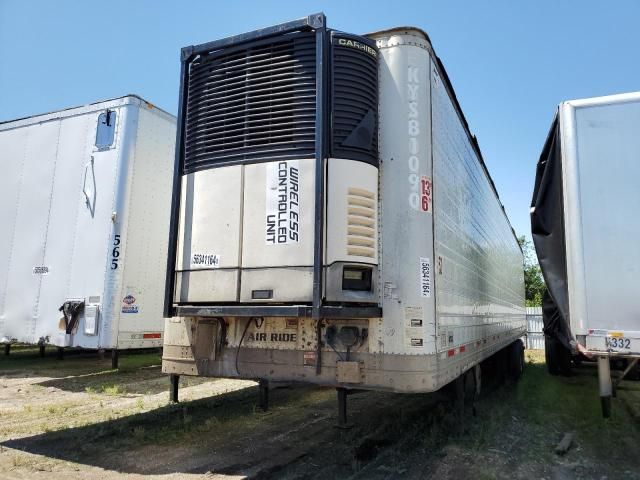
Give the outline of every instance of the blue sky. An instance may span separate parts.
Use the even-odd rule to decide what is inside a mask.
[[[279,1],[143,1],[127,0],[91,1],[52,1],[0,0],[0,121],[88,103],[133,92],[174,114],[177,109],[179,48],[324,11],[331,27],[354,33],[362,33],[400,25],[415,25],[426,30],[446,67],[472,131],[477,135],[485,159],[516,232],[529,233],[528,209],[537,159],[557,104],[562,100],[640,90],[640,1],[535,0],[469,1]]]

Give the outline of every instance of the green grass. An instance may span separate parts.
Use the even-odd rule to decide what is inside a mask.
[[[108,351],[104,359],[100,360],[97,351],[72,349],[65,351],[65,355],[63,360],[58,359],[56,347],[47,347],[45,358],[39,357],[39,350],[37,346],[26,346],[18,345],[12,347],[10,355],[0,354],[0,374],[6,374],[26,371],[44,375],[57,376],[77,375],[88,373],[96,373],[111,371],[111,361]],[[125,351],[120,353],[119,362],[119,371],[124,372],[136,370],[142,367],[161,364],[161,354],[156,350],[142,352],[136,351],[129,353]]]
[[[526,436],[527,448],[523,454],[531,459],[553,459],[553,448],[560,440],[563,434],[569,432],[575,432],[575,442],[592,458],[602,458],[609,462],[627,459],[636,451],[639,432],[637,424],[620,401],[614,400],[612,416],[608,420],[602,417],[595,368],[581,367],[573,377],[552,376],[547,373],[542,352],[528,353],[528,360],[524,375],[516,385],[500,389],[491,393],[478,404],[480,420],[473,422],[469,434],[463,440],[464,445],[475,451],[483,451],[495,445],[509,423],[522,426],[522,435]]]

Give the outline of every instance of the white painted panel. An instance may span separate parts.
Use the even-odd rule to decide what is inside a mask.
[[[290,181],[287,186],[287,190],[277,182],[278,165],[286,162],[273,162],[245,165],[242,264],[243,268],[295,266],[309,266],[313,264],[314,222],[313,214],[314,210],[315,159],[301,159],[287,162],[289,171],[294,168],[298,171],[298,191],[299,212],[297,241],[288,240],[288,243],[268,243],[267,190],[271,190],[269,195],[285,195],[283,205],[288,206],[293,199]],[[279,225],[287,228],[289,233],[294,234],[289,227],[292,219],[287,216],[276,218],[276,231]],[[276,176],[271,176],[268,182],[268,171],[276,172]]]
[[[242,277],[240,299],[241,302],[265,303],[266,301],[283,302],[311,302],[313,291],[313,267],[295,267],[291,266],[283,268],[271,267],[267,268],[247,269],[242,271]],[[252,290],[271,290],[274,297],[268,300],[260,299],[252,299]]]
[[[240,273],[238,269],[202,269],[200,270],[183,271],[177,273],[176,278],[174,301],[183,303],[206,302],[222,302],[237,301],[238,295],[238,278]]]
[[[239,267],[240,251],[240,231],[242,196],[242,166],[230,166],[196,172],[183,177],[183,226],[180,233],[179,250],[177,270],[195,270],[217,268],[235,268]],[[199,261],[202,256],[218,256],[218,262]]]
[[[0,133],[0,162],[5,170],[4,174],[0,176],[0,222],[3,226],[0,236],[0,283],[0,333],[9,339],[18,335],[19,327],[17,323],[12,321],[12,315],[7,315],[7,309],[13,310],[13,300],[7,297],[7,289],[10,281],[9,270],[12,258],[13,246],[16,240],[15,233],[20,195],[21,178],[24,167],[28,138],[28,131],[24,129],[15,129]]]
[[[241,300],[250,299],[252,290],[273,289],[273,297],[269,301],[291,301],[292,296],[283,285],[296,283],[295,293],[296,301],[311,301],[312,281],[310,276],[296,274],[296,268],[288,269],[283,267],[309,267],[313,265],[315,159],[295,160],[254,164],[245,166],[242,247]],[[275,268],[280,269],[268,275],[261,268]],[[310,292],[306,298],[299,298],[299,292]]]
[[[80,173],[76,178],[78,182],[70,199],[70,209],[77,210],[76,223],[70,241],[73,250],[71,255],[69,287],[67,293],[69,298],[86,298],[90,295],[102,295],[104,305],[101,325],[97,336],[84,336],[82,324],[71,340],[72,345],[88,348],[96,348],[101,345],[111,346],[111,333],[108,326],[112,325],[113,313],[108,296],[105,292],[105,276],[111,269],[111,260],[114,240],[112,215],[114,211],[120,214],[114,204],[117,187],[118,162],[122,153],[122,138],[128,130],[129,115],[133,107],[116,108],[116,130],[113,147],[103,151],[97,151],[95,147],[95,134],[98,122],[98,116],[105,110],[89,113],[86,143],[76,140],[75,148],[86,153],[79,166]],[[95,178],[95,202],[92,206],[87,203],[83,190],[91,191]],[[114,272],[120,273],[121,263],[119,259],[120,266]],[[79,322],[84,323],[84,314]]]
[[[386,353],[426,354],[435,352],[435,324],[433,282],[433,272],[423,272],[421,265],[427,261],[433,266],[433,233],[430,195],[423,192],[423,181],[430,187],[432,173],[429,70],[431,64],[426,42],[419,32],[409,32],[405,34],[387,34],[378,39],[380,66],[379,74],[380,90],[380,132],[381,258],[381,280],[379,288],[383,296],[382,301],[384,320],[380,328],[380,351]],[[423,293],[422,288],[424,282],[429,282],[430,290]],[[423,207],[423,197],[427,200]]]
[[[17,203],[12,204],[15,211],[15,222],[7,271],[8,279],[5,296],[6,300],[4,312],[7,330],[2,336],[14,337],[36,343],[39,320],[48,313],[39,302],[41,282],[56,282],[55,278],[50,268],[47,275],[33,274],[34,267],[49,267],[44,264],[45,243],[47,234],[51,195],[52,182],[55,168],[60,122],[55,121],[31,126],[28,133],[16,140],[26,141],[22,166],[19,177],[12,180],[19,185],[19,194]],[[20,158],[8,160],[20,163]]]
[[[127,201],[128,209],[123,220],[127,224],[121,275],[122,279],[119,301],[116,305],[119,315],[117,344],[119,348],[130,348],[156,346],[162,345],[161,333],[163,328],[163,308],[169,225],[176,123],[174,118],[159,112],[154,108],[143,103],[138,109],[138,117],[134,148],[132,149],[128,176],[130,187]],[[136,301],[129,306],[127,298],[131,294]],[[131,305],[137,306],[132,310]]]
[[[637,219],[640,208],[640,189],[637,182],[640,174],[640,93],[565,103],[561,109],[563,133],[563,174],[566,178],[565,189],[565,220],[567,227],[567,259],[568,263],[571,322],[572,332],[577,335],[587,334],[590,329],[625,331],[640,331],[640,249],[636,247],[640,232],[640,223]],[[569,135],[573,135],[573,142],[565,141]]]
[[[77,232],[77,220],[82,210],[86,209],[85,198],[82,192],[85,169],[90,163],[97,119],[97,114],[87,114],[60,120],[60,132],[58,140],[57,159],[52,194],[48,233],[46,242],[45,263],[50,264],[52,269],[50,281],[44,282],[40,293],[43,321],[39,323],[38,337],[43,337],[55,342],[60,332],[58,321],[62,315],[57,309],[69,298],[84,298],[86,293],[82,284],[72,292],[72,265],[74,261],[75,236]],[[90,294],[100,296],[102,292],[103,259],[97,277],[98,283]],[[102,200],[105,192],[103,184],[96,188],[96,200]]]
[[[182,178],[181,216],[177,255],[177,271],[176,300],[182,302],[203,302],[238,301],[238,283],[241,242],[241,223],[243,166],[231,166],[206,170],[189,174]],[[201,272],[197,274],[180,273],[194,271]]]

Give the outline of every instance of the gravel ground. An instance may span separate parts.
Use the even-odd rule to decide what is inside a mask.
[[[518,384],[489,387],[462,419],[446,393],[411,395],[365,392],[349,396],[350,429],[335,429],[336,415],[335,391],[299,385],[271,390],[271,410],[265,413],[256,408],[257,390],[254,382],[216,379],[181,378],[181,404],[168,403],[168,380],[160,371],[159,354],[121,356],[121,371],[110,370],[108,360],[99,360],[95,354],[70,355],[60,362],[52,356],[41,360],[28,350],[0,360],[0,478],[31,479],[110,479],[274,478],[297,479],[355,478],[362,479],[417,478],[457,479],[463,478],[586,479],[640,478],[639,441],[640,382],[625,382],[619,391],[610,420],[601,419],[594,367],[586,363],[569,379],[547,376],[541,352],[529,351],[526,372]],[[572,432],[575,439],[566,456],[556,455],[553,450],[565,433]]]

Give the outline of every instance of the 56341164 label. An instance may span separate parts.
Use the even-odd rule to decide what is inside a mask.
[[[219,268],[220,264],[220,256],[216,254],[200,253],[194,253],[191,257],[191,269],[206,268]]]

